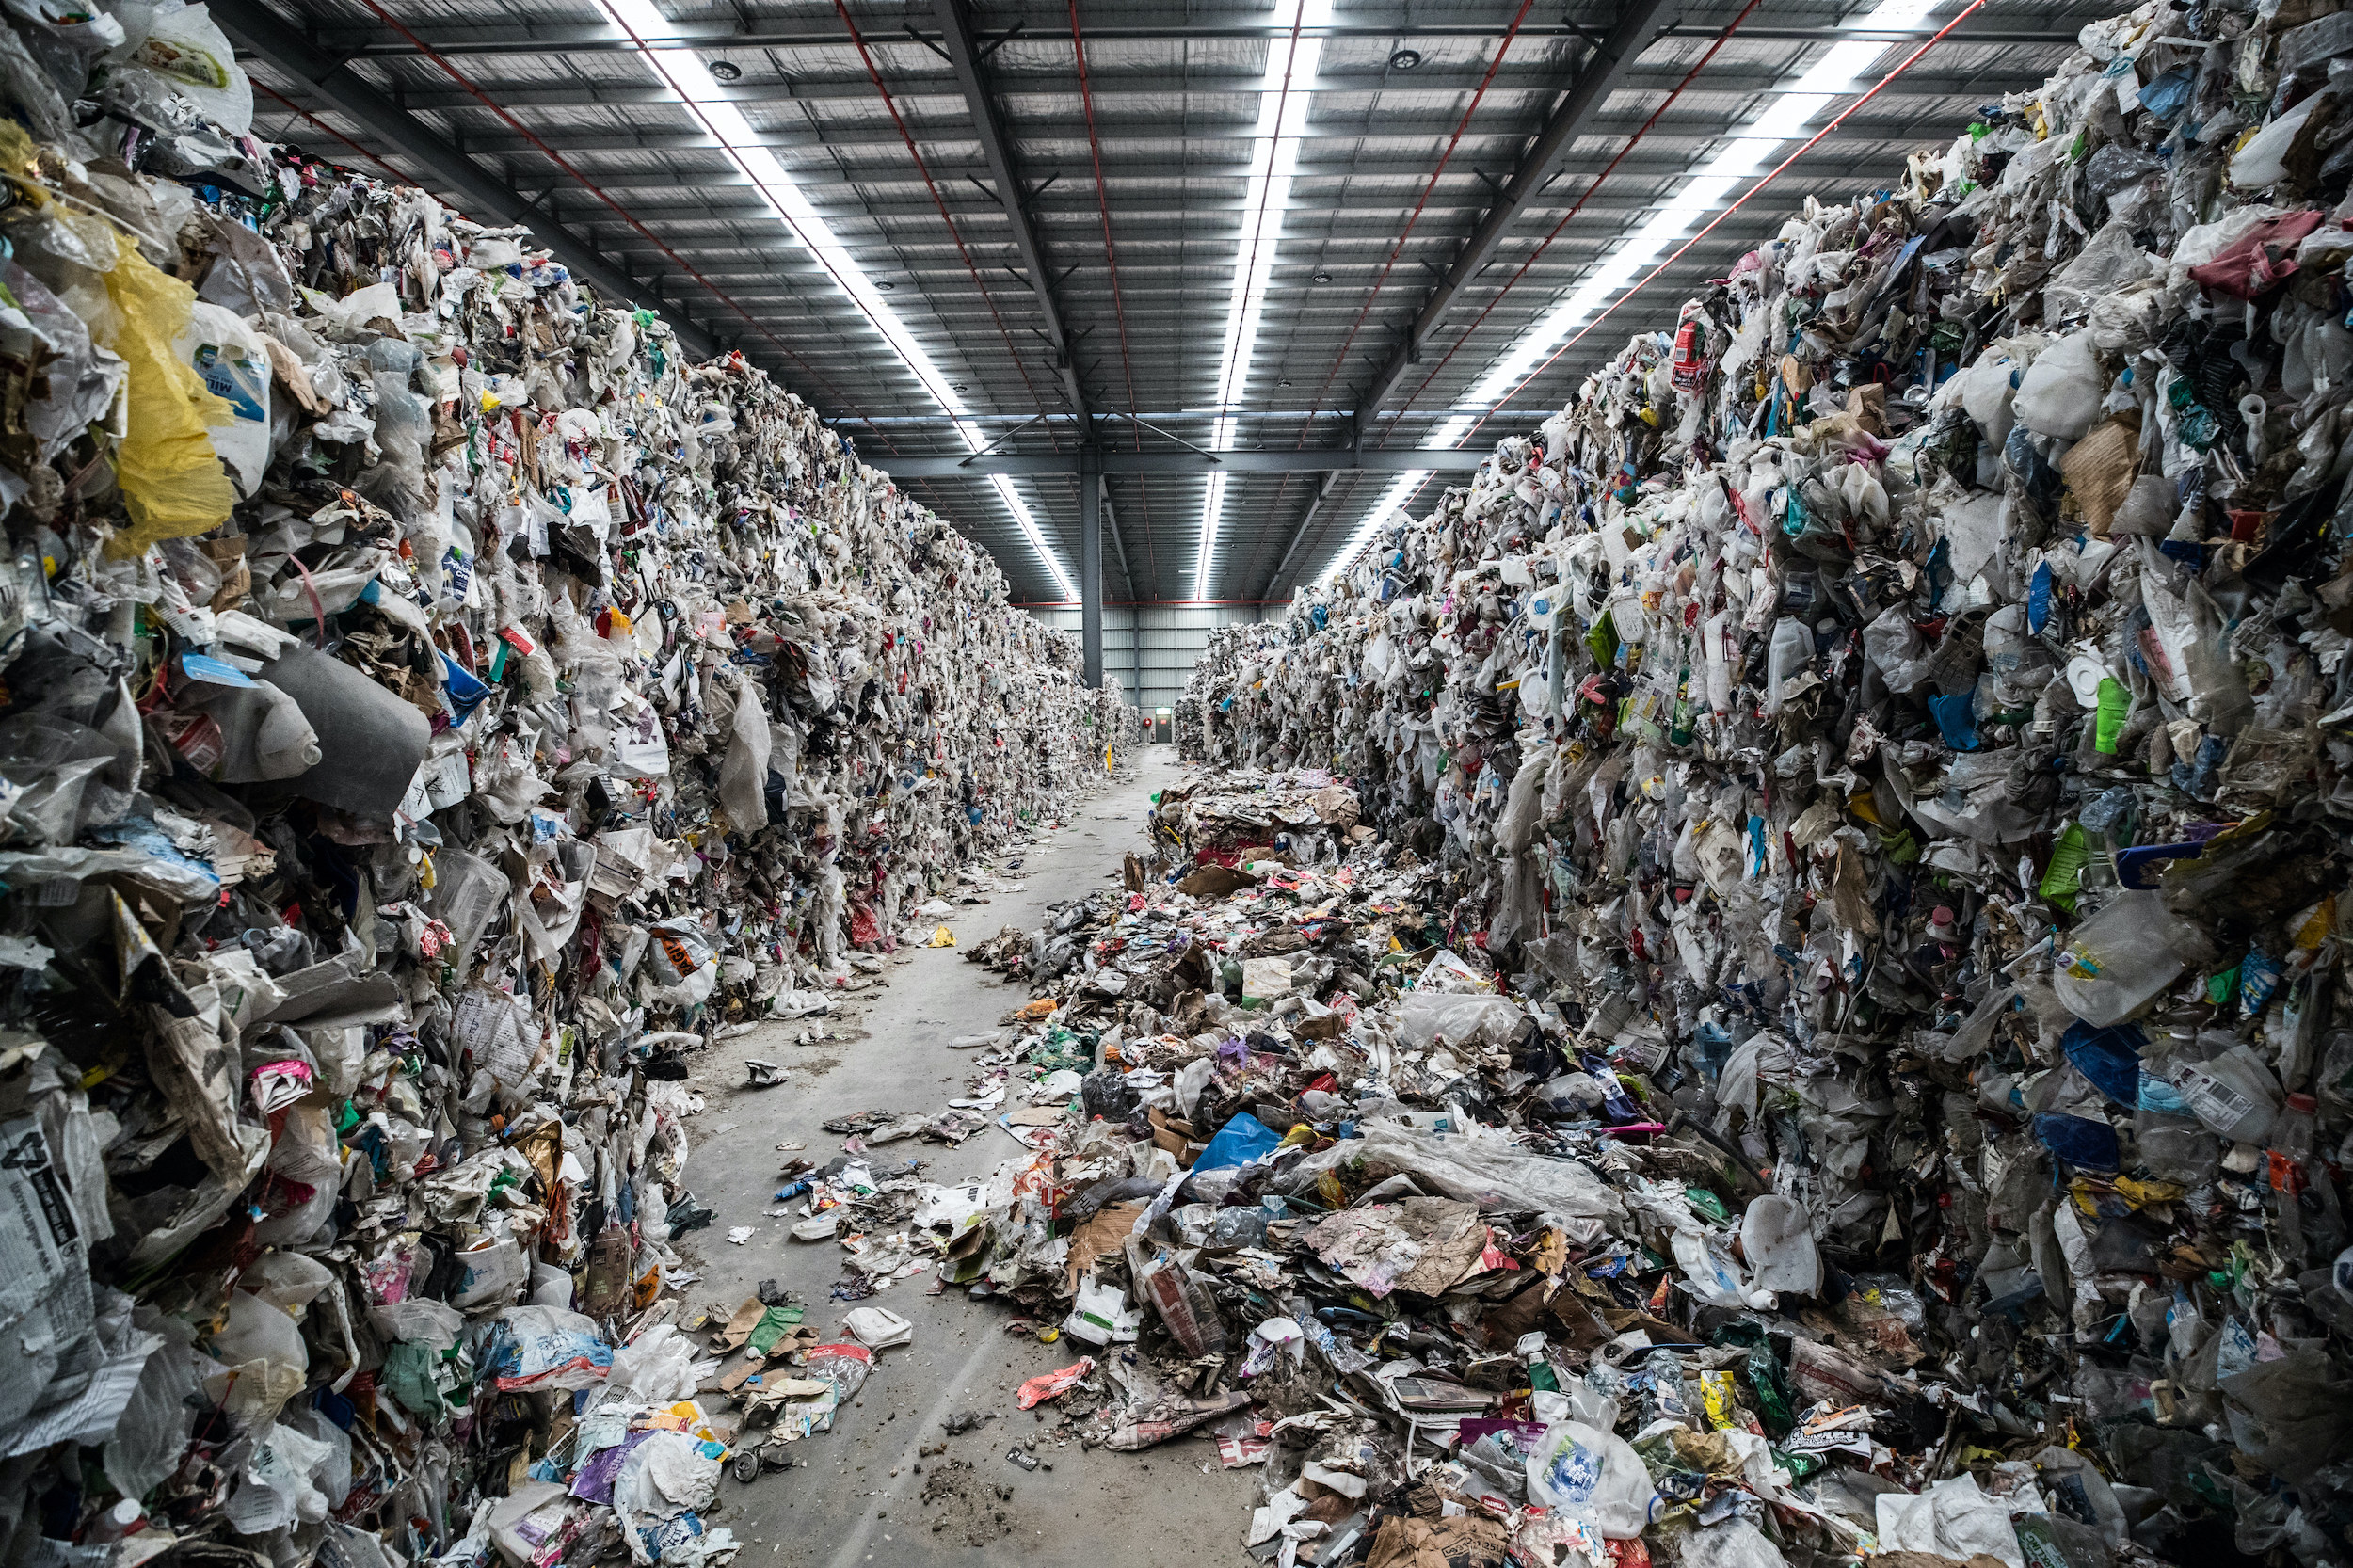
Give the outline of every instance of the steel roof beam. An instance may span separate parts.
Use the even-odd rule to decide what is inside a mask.
[[[1419,360],[1424,340],[1444,316],[1456,293],[1481,272],[1568,144],[1580,136],[1647,42],[1652,23],[1669,0],[1632,0],[1605,39],[1593,50],[1499,191],[1498,197],[1410,321],[1402,340],[1355,398],[1355,434],[1360,440],[1372,424],[1382,402]]]
[[[938,18],[950,59],[1015,247],[1035,299],[1064,390],[1072,408],[1083,417],[1089,407],[1069,362],[1067,337],[1051,290],[1051,276],[1035,232],[1022,202],[1026,189],[1002,120],[980,73],[980,60],[964,0],[935,0],[935,15]]]
[[[318,35],[323,47],[373,57],[416,57],[426,48],[445,56],[632,52],[635,43],[602,23],[417,26],[415,41],[391,29],[325,28]],[[653,42],[688,49],[852,48],[848,29],[825,21],[726,24],[678,24],[672,35]],[[1512,30],[1506,21],[1450,24],[1414,19],[1401,7],[1385,17],[1359,8],[1348,22],[1305,30],[1326,40],[1492,40]],[[1290,27],[1262,21],[1230,23],[1181,22],[1087,24],[1087,38],[1107,42],[1182,43],[1223,40],[1265,40],[1290,37]],[[1839,29],[1837,9],[1825,7],[1818,25],[1774,24],[1744,25],[1740,38],[1762,41],[1819,42],[1833,30],[1845,40],[1899,43],[1926,39],[1936,29]],[[2076,33],[2049,26],[1980,26],[1950,34],[1952,44],[2076,46]],[[1657,39],[1714,38],[1731,17],[1688,18],[1657,30]],[[1531,19],[1519,27],[1517,37],[1532,39],[1589,39],[1591,31],[1573,23]],[[875,39],[874,45],[904,48],[945,43],[938,33],[917,30]],[[1027,43],[1067,40],[1068,34],[1046,23],[1022,32]],[[2091,18],[2106,14],[2105,6],[2071,6],[2051,13]]]
[[[1257,210],[1243,199],[1206,198],[1197,190],[1139,191],[1129,182],[1144,177],[1134,169],[1114,170],[1107,165],[1106,174],[1122,185],[1123,214],[1176,216],[1191,223],[1210,216]],[[752,182],[735,170],[598,169],[596,182],[607,192],[752,189]],[[1399,207],[1395,195],[1364,190],[1365,180],[1388,177],[1382,168],[1360,173],[1353,190],[1296,200],[1285,212],[1379,214],[1393,218]],[[886,218],[936,216],[937,206],[927,200],[811,203],[828,220],[868,216]],[[1096,212],[1093,196],[1037,195],[1025,205],[1034,216],[1093,220]],[[1637,153],[1619,166],[1629,188],[1640,176],[1679,180],[1689,166],[1680,157],[1648,157]],[[994,199],[960,198],[944,189],[951,211],[960,216],[992,216],[1001,210]],[[1572,205],[1575,191],[1557,181],[1527,209],[1531,213]],[[1588,211],[1655,205],[1655,198],[1606,193],[1588,205]],[[1442,189],[1431,198],[1439,206],[1475,205],[1482,210],[1492,199],[1492,189],[1481,182],[1477,202],[1457,202],[1454,197],[1470,193]],[[1563,177],[1594,172],[1573,163],[1562,168]],[[885,183],[861,175],[860,185]],[[1318,179],[1342,178],[1335,174],[1319,174]],[[1889,168],[1900,168],[1900,159],[1892,159]]]
[[[1242,202],[1210,203],[1180,209],[1173,200],[1165,210],[1151,204],[1123,207],[1123,232],[1136,234],[1140,243],[1193,238],[1241,225],[1247,211]],[[773,208],[760,199],[714,197],[710,200],[629,200],[629,211],[651,227],[667,222],[774,222]],[[1314,232],[1314,238],[1338,243],[1356,241],[1393,243],[1396,232],[1397,202],[1388,200],[1303,203],[1298,212],[1330,215],[1335,227]],[[911,222],[937,227],[938,208],[929,201],[876,201],[861,205],[834,203],[813,204],[818,214],[835,225],[862,218],[880,223]],[[951,213],[991,238],[1006,238],[992,224],[1004,215],[996,203],[949,202]],[[1661,204],[1656,197],[1632,193],[1596,197],[1584,210],[1594,213],[1641,213]],[[700,189],[705,182],[673,176],[658,180],[649,177],[625,184],[600,182],[608,192]],[[1433,200],[1430,210],[1484,209],[1485,202]],[[1362,219],[1353,230],[1339,224]],[[1081,214],[1065,212],[1074,221]],[[748,191],[748,184],[731,188]]]
[[[1257,597],[1262,600],[1272,600],[1286,579],[1288,568],[1320,511],[1323,510],[1333,492],[1344,483],[1341,471],[1334,471],[1326,473],[1306,504],[1273,568]]]
[[[796,258],[795,269],[814,277],[824,276],[822,266],[776,234],[739,234],[730,229],[756,226],[769,209],[735,202],[666,202],[631,205],[632,214],[664,232],[664,243],[682,250],[710,244],[731,249],[757,249]],[[1317,260],[1285,261],[1276,276],[1303,282],[1319,264],[1344,278],[1351,267],[1378,265],[1396,240],[1394,228],[1368,227],[1352,208],[1347,221],[1285,236],[1321,242],[1331,248]],[[878,269],[885,274],[950,282],[962,271],[952,241],[937,232],[936,210],[931,230],[921,228],[920,213],[883,214],[883,221],[917,223],[916,232],[892,232],[886,244],[893,261]],[[1231,227],[1221,220],[1171,215],[1134,221],[1129,231],[1149,266],[1150,247],[1193,243]],[[1662,200],[1629,197],[1613,202],[1591,204],[1587,212],[1630,219],[1670,203]],[[1458,239],[1433,232],[1424,243],[1410,244],[1405,254],[1441,261]],[[1231,275],[1231,263],[1187,264],[1187,275],[1212,281]],[[604,246],[609,254],[654,245],[632,234]],[[844,242],[855,255],[885,243],[849,236]],[[1593,243],[1594,235],[1564,234],[1552,248]],[[1002,241],[1001,232],[982,225],[977,234]],[[1795,206],[1803,193],[1793,193],[1786,204]],[[1354,253],[1334,254],[1343,247]]]
[[[1256,139],[1252,126],[1239,121],[1222,130],[1181,116],[1126,118],[1106,115],[1098,120],[1097,135],[1105,142],[1160,145],[1189,140],[1192,146],[1224,141],[1246,147]],[[534,133],[558,150],[625,147],[717,146],[706,134],[683,128],[611,133],[600,126],[534,121]],[[775,128],[760,133],[761,144],[776,150],[904,149],[904,141],[895,124],[825,125],[817,129]],[[1418,125],[1392,113],[1384,117],[1378,131],[1347,130],[1347,140],[1441,144],[1454,127],[1450,118],[1434,114]],[[1719,111],[1677,108],[1659,120],[1655,135],[1705,141],[1724,139],[1725,117]],[[1088,132],[1083,117],[1034,118],[1023,124],[1025,143],[1066,143],[1076,155],[1083,153]],[[1536,123],[1525,119],[1466,133],[1464,143],[1483,142],[1496,156],[1551,132],[1552,120]],[[979,147],[981,136],[967,117],[953,122],[908,120],[907,131],[919,144]],[[1903,110],[1847,122],[1876,133],[1879,139],[1917,137],[1918,113]],[[1635,111],[1596,117],[1575,131],[1577,136],[1614,137],[1632,133],[1649,118]],[[468,135],[469,147],[487,147],[518,137]],[[895,160],[889,167],[903,178],[913,179],[911,166]],[[1410,154],[1426,175],[1432,158],[1415,149]],[[1246,154],[1227,166],[1246,169],[1250,161]],[[478,101],[464,106],[469,110],[489,113]],[[1310,137],[1324,129],[1310,124]],[[320,107],[336,107],[331,97]]]
[[[481,83],[484,91],[505,106],[516,108],[674,104],[677,97],[665,87],[645,83],[528,79]],[[1182,73],[1156,70],[1089,77],[1096,97],[1257,94],[1263,72]],[[1888,86],[1882,98],[1936,99],[1982,93],[1992,99],[2008,90],[2039,86],[2049,72],[2020,70],[2014,57],[2007,55],[2002,65],[1978,72],[1910,74]],[[740,104],[793,104],[872,101],[872,80],[861,75],[817,81],[803,78],[746,84],[714,90],[713,97]],[[1444,72],[1426,70],[1392,78],[1370,72],[1324,73],[1314,85],[1320,95],[1374,90],[1463,93],[1480,86],[1479,72]],[[1733,65],[1712,69],[1699,86],[1711,92],[1775,93],[1789,74],[1783,67]],[[456,88],[404,86],[400,102],[414,112],[479,107],[479,100]],[[1498,72],[1491,91],[1557,91],[1560,72],[1551,67],[1523,66]],[[919,98],[965,99],[966,90],[952,75],[892,80],[893,96],[903,102]],[[1670,91],[1686,74],[1682,67],[1652,67],[1628,70],[1619,90],[1641,92]],[[1074,95],[1075,76],[1067,85],[1058,76],[1021,77],[1001,84],[1000,90],[1044,98]],[[1236,118],[1236,135],[1249,135],[1252,122]]]
[[[1395,472],[1411,471],[1472,472],[1491,454],[1469,449],[1402,448],[1379,450],[1334,449],[1124,452],[1114,449],[1100,453],[1102,474],[1204,475],[1214,471],[1234,474],[1271,474],[1353,470]],[[1082,456],[1075,451],[1063,454],[987,454],[909,456],[860,453],[863,461],[888,472],[895,479],[984,479],[992,475],[1078,474]]]
[[[557,125],[537,128],[538,138],[567,156],[577,153],[721,152],[720,146],[704,133],[681,130],[612,132]],[[1394,176],[1426,178],[1432,160],[1427,154],[1373,156],[1336,154],[1327,160],[1303,161],[1293,182]],[[1213,160],[1124,161],[1117,168],[1106,159],[1105,177],[1247,180],[1248,157]],[[859,128],[819,138],[816,133],[775,133],[762,137],[763,144],[782,152],[804,149],[811,152],[904,146],[894,129]],[[1906,116],[1849,122],[1815,147],[1816,153],[1837,146],[1918,145],[1916,117]],[[488,131],[466,136],[468,153],[507,156],[538,155],[540,148],[518,134]],[[886,166],[852,164],[846,173],[820,163],[811,171],[831,179],[918,181],[909,165],[898,161]],[[1663,120],[1653,136],[1706,146],[1728,139],[1720,118],[1703,124],[1680,125]],[[1130,126],[1122,136],[1129,142],[1177,143],[1188,128],[1174,120],[1151,127]],[[1631,132],[1641,121],[1615,118],[1592,124],[1582,135],[1600,137]],[[1631,159],[1621,168],[1687,169],[1686,160]],[[1608,161],[1597,148],[1587,162],[1594,169]],[[344,109],[340,102],[314,105],[328,114]],[[1038,139],[1068,139],[1082,147],[1083,130],[1073,137]],[[939,140],[918,131],[918,141]],[[699,176],[673,174],[673,182]],[[943,160],[936,169],[955,168]]]
[[[935,0],[934,8],[956,87],[964,100],[1021,264],[1026,271],[1065,399],[1081,423],[1083,444],[1093,439],[1092,408],[1071,353],[1068,336],[1054,296],[1052,275],[1023,201],[1026,187],[1002,120],[981,74],[981,57],[965,0]],[[1100,582],[1100,536],[1106,498],[1099,472],[1081,473],[1081,533],[1094,559],[1091,577],[1082,571],[1082,596],[1093,622],[1088,645],[1092,684],[1099,685],[1101,673]],[[1128,597],[1136,595],[1115,509],[1109,520]]]

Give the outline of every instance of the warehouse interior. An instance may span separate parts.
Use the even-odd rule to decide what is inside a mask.
[[[2353,0],[0,0],[0,1568],[2346,1568],[2353,1552]]]
[[[1027,604],[1280,604],[1361,552],[1369,523],[1465,476],[1513,411],[1528,428],[1591,368],[1560,344],[1787,153],[1803,154],[1731,223],[1687,250],[1587,344],[1673,323],[1682,299],[1811,195],[1851,196],[1891,182],[1925,129],[1965,125],[1984,103],[2041,81],[2103,7],[1990,0],[1825,136],[1814,133],[1952,19],[1925,4],[1577,7],[1298,4],[1053,12],[1015,5],[777,9],[634,4],[496,13],[328,0],[298,12],[273,0],[224,0],[211,8],[253,67],[259,124],[286,140],[366,151],[471,210],[523,223],[567,264],[613,268],[699,342],[743,353],[795,388],[877,465],[997,556]]]

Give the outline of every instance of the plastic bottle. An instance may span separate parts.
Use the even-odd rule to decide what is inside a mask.
[[[1815,641],[1813,633],[1801,620],[1785,616],[1775,622],[1768,652],[1768,684],[1767,708],[1769,712],[1779,713],[1787,683],[1803,671],[1814,656]]]
[[[2300,1267],[2305,1246],[2299,1196],[2309,1184],[2308,1167],[2314,1151],[2316,1098],[2309,1094],[2290,1093],[2274,1124],[2268,1154],[2268,1183],[2277,1193],[2281,1235],[2291,1260]]]

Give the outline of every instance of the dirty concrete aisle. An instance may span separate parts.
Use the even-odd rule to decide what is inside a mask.
[[[1090,1347],[1006,1334],[1007,1307],[970,1301],[960,1287],[934,1296],[932,1272],[899,1282],[872,1300],[915,1323],[914,1345],[881,1352],[872,1376],[829,1433],[795,1445],[806,1466],[765,1475],[748,1487],[726,1479],[713,1520],[745,1543],[737,1568],[856,1568],[862,1562],[966,1564],[1237,1563],[1244,1560],[1235,1530],[1253,1495],[1254,1473],[1221,1471],[1208,1437],[1188,1437],[1139,1456],[1040,1445],[1041,1468],[1026,1473],[1005,1457],[1015,1441],[1045,1432],[1053,1417],[1016,1410],[1014,1393],[1022,1380],[1070,1363]],[[967,1057],[947,1048],[948,1039],[991,1028],[1028,994],[960,955],[1007,924],[1032,930],[1047,905],[1107,885],[1125,850],[1141,847],[1149,794],[1179,776],[1174,747],[1146,747],[1135,778],[1087,800],[1060,829],[1009,853],[1024,889],[959,909],[949,922],[959,949],[918,950],[891,961],[843,1016],[765,1026],[718,1047],[696,1063],[694,1081],[707,1107],[690,1125],[689,1188],[716,1212],[712,1226],[682,1239],[681,1250],[705,1276],[685,1292],[690,1303],[730,1308],[773,1277],[808,1307],[808,1322],[833,1340],[850,1304],[830,1299],[842,1256],[835,1243],[792,1241],[789,1219],[768,1217],[786,1141],[821,1165],[841,1147],[821,1122],[858,1109],[934,1112],[963,1092]],[[906,1140],[872,1151],[876,1175],[919,1158],[936,1181],[986,1173],[1015,1150],[1012,1139],[992,1125],[957,1148]],[[781,1088],[742,1089],[746,1056],[777,1063],[789,1076]],[[951,1438],[940,1428],[946,1416],[971,1409],[1000,1417]],[[725,1240],[739,1225],[755,1230],[743,1247]],[[943,1443],[946,1453],[925,1459],[919,1448]]]

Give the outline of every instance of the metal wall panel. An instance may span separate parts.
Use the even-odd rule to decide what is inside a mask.
[[[1268,613],[1282,614],[1284,605],[1108,605],[1104,612],[1104,665],[1107,677],[1117,679],[1128,701],[1146,710],[1176,704],[1210,632],[1217,627],[1263,618]],[[1032,613],[1047,625],[1077,634],[1080,623],[1078,606],[1032,606]]]

